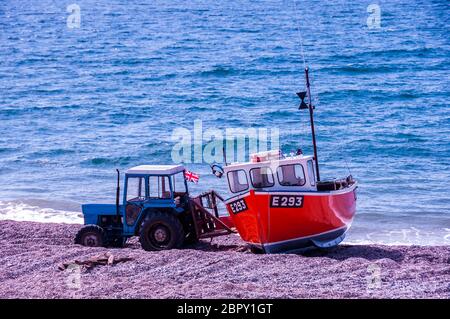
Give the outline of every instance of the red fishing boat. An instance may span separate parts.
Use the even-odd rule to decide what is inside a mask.
[[[344,178],[322,181],[320,178],[313,115],[314,106],[312,105],[308,72],[306,67],[306,91],[297,93],[301,100],[300,109],[309,109],[314,152],[314,156],[303,155],[300,149],[295,155],[283,156],[279,150],[253,154],[249,162],[229,164],[220,169],[219,176],[224,175],[228,182],[229,190],[235,195],[225,201],[230,218],[243,240],[255,248],[268,253],[282,252],[307,247],[329,248],[337,245],[344,239],[345,235],[351,224],[356,211],[356,193],[357,183],[351,175]],[[212,171],[217,174],[217,164]],[[308,103],[304,102],[306,96],[310,99]]]

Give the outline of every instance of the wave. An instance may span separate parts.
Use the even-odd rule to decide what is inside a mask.
[[[51,208],[44,208],[20,202],[8,202],[0,201],[0,220],[30,221],[36,222],[55,223],[64,223],[79,224],[84,222],[80,212],[72,211],[59,210]]]
[[[370,99],[376,101],[381,101],[385,102],[390,101],[401,100],[399,101],[414,100],[425,97],[428,95],[432,96],[433,95],[417,91],[409,90],[398,91],[394,92],[386,90],[349,89],[342,89],[340,90],[335,90],[331,91],[329,90],[319,93],[319,98],[328,99],[345,99],[350,98],[354,99],[361,98]]]
[[[407,72],[412,72],[438,70],[444,69],[448,65],[444,62],[441,62],[432,64],[428,63],[423,65],[419,64],[404,63],[398,62],[400,63],[393,63],[378,65],[368,65],[364,63],[358,64],[353,64],[342,66],[328,66],[320,68],[318,71],[328,73],[337,74],[360,75],[364,74],[387,73],[392,73],[397,74]]]
[[[30,157],[41,157],[56,156],[63,155],[72,154],[76,153],[76,151],[71,149],[65,149],[57,148],[59,149],[55,149],[43,150],[37,151],[30,154]]]
[[[363,227],[356,228],[351,228],[346,239],[345,243],[350,244],[356,244],[363,245],[372,244],[395,245],[419,245],[423,246],[438,245],[450,245],[450,228],[441,228],[432,230],[415,227],[411,227],[392,229],[382,229],[375,231],[372,229],[367,229]]]
[[[379,50],[373,51],[369,51],[359,52],[351,54],[337,54],[330,57],[331,60],[350,60],[354,61],[357,59],[365,59],[365,60],[377,57],[401,58],[408,57],[423,57],[428,54],[434,58],[437,57],[441,52],[444,57],[447,53],[445,49],[439,48],[434,48],[420,47],[422,48],[402,49]]]
[[[271,119],[283,118],[290,119],[293,117],[295,111],[277,110],[275,111],[271,111],[264,114],[264,116],[265,118],[270,120]]]
[[[397,68],[393,68],[392,66],[379,66],[375,67],[363,66],[354,65],[356,66],[347,66],[339,68],[334,68],[329,70],[331,71],[335,71],[340,73],[353,74],[364,74],[377,73],[381,73],[398,72]]]
[[[115,66],[146,66],[151,65],[155,60],[159,60],[162,58],[158,57],[147,57],[143,58],[119,58],[113,59],[109,61],[110,65]]]
[[[110,157],[106,158],[107,157],[97,157],[83,160],[80,164],[83,165],[104,166],[111,165],[127,165],[131,163],[131,162],[135,159],[129,156],[125,156],[127,157],[118,157],[114,158]]]
[[[204,77],[215,76],[226,76],[235,75],[239,73],[240,72],[236,69],[228,67],[220,66],[216,66],[211,69],[202,71],[199,74],[199,75]]]
[[[0,153],[7,153],[12,152],[17,150],[17,148],[16,148],[0,147]]]
[[[0,109],[0,115],[11,116],[17,116],[26,114],[30,114],[34,112],[39,113],[44,111],[53,110],[76,110],[82,108],[82,106],[78,104],[52,104],[54,105],[40,106],[34,106],[36,105],[31,106],[25,105],[18,107],[11,107]]]
[[[16,62],[16,66],[26,66],[34,64],[47,64],[50,62],[58,62],[58,59],[50,56],[46,56],[38,57],[34,56],[36,57],[27,58],[20,60]]]

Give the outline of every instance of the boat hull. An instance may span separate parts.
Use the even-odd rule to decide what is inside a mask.
[[[342,190],[326,192],[264,192],[251,190],[245,194],[226,200],[227,208],[231,218],[242,239],[251,245],[258,247],[269,253],[275,253],[312,246],[324,248],[338,245],[344,239],[345,235],[351,224],[356,211],[356,184]]]

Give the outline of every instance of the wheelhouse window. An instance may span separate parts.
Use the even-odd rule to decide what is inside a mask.
[[[315,186],[315,182],[316,180],[314,168],[312,160],[309,160],[307,163],[308,170],[308,174],[311,186]]]
[[[146,195],[145,192],[145,178],[143,177],[129,177],[127,180],[127,201],[137,201],[144,200]]]
[[[247,176],[244,170],[234,170],[236,171],[231,171],[227,173],[227,176],[230,189],[231,192],[236,193],[244,191],[248,189],[249,187]]]
[[[299,164],[293,164],[289,165],[282,165],[277,168],[277,174],[278,180],[280,185],[285,186],[302,186],[306,183],[305,176],[303,166]]]
[[[268,167],[261,167],[257,168],[254,168],[250,170],[250,175],[252,184],[254,188],[263,188],[272,187],[274,184],[274,180],[272,170]]]
[[[187,190],[185,182],[184,172],[179,172],[181,173],[174,174],[172,177],[172,181],[173,189],[175,196],[178,196],[183,195],[188,192],[187,191]]]
[[[157,198],[162,199],[166,199],[171,198],[171,196],[170,185],[168,176],[150,176],[149,179],[149,197],[155,199]]]

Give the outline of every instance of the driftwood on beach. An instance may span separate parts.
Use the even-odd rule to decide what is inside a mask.
[[[73,262],[69,262],[63,263],[58,266],[58,269],[62,271],[67,269],[70,265],[79,265],[87,269],[93,268],[94,266],[103,265],[101,266],[110,265],[133,260],[133,258],[129,257],[116,257],[111,252],[106,252],[106,253],[83,260],[74,260]]]

